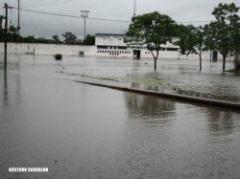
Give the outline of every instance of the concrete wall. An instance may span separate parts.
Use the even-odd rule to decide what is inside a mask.
[[[161,51],[160,50],[159,55],[160,60],[161,58],[170,59],[194,59],[198,60],[199,58],[200,57],[196,54],[192,54],[188,56],[186,55],[181,55],[179,51],[169,51],[165,50],[167,51]],[[153,58],[151,53],[150,51],[146,49],[142,49],[141,52],[141,58],[147,58],[152,59]],[[203,60],[208,59],[210,59],[210,51],[207,51],[202,53],[202,58]],[[218,59],[222,60],[222,57],[219,53]],[[132,54],[129,56],[131,57],[134,55]]]
[[[80,51],[84,51],[84,56],[108,57],[125,58],[133,58],[133,53],[132,49],[125,49],[127,50],[121,49],[99,49],[95,46],[88,46],[70,45],[66,45],[44,44],[34,44],[22,43],[18,44],[14,43],[9,43],[8,46],[8,53],[17,54],[33,54],[34,50],[36,55],[53,55],[59,53],[63,55],[69,55],[78,56]],[[170,58],[179,59],[199,59],[199,55],[193,55],[185,56],[187,55],[182,55],[177,51],[160,51],[159,58],[167,58],[172,59]],[[142,49],[141,52],[141,58],[153,59],[152,58],[152,54],[146,49]],[[203,52],[202,57],[204,59],[210,59],[210,52]],[[0,42],[0,53],[4,53],[4,44]],[[222,60],[222,55],[218,54],[218,59]],[[100,51],[98,50],[102,50],[106,51],[104,52],[99,53]]]
[[[80,51],[83,51],[85,56],[95,56],[96,52],[96,47],[94,46],[89,46],[69,45],[65,45],[45,44],[34,44],[22,43],[18,44],[14,43],[8,43],[8,53],[19,54],[31,54],[35,53],[37,55],[53,55],[59,53],[63,55],[71,55],[78,56]],[[0,43],[0,53],[3,53],[4,51],[4,44],[2,43]]]

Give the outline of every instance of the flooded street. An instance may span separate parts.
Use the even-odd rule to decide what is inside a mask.
[[[0,69],[0,142],[0,178],[82,178],[105,179],[118,178],[122,179],[173,178],[240,178],[240,112],[235,110],[229,110],[212,106],[196,105],[148,96],[81,84],[73,81],[78,79],[125,85],[130,85],[134,87],[155,90],[178,91],[178,93],[191,90],[195,93],[210,95],[232,101],[240,101],[240,79],[238,75],[227,73],[225,75],[221,74],[221,63],[213,64],[205,62],[203,74],[198,73],[198,61],[189,63],[188,61],[166,60],[159,61],[159,69],[157,73],[153,73],[152,60],[135,61],[128,59],[103,59],[67,57],[61,62],[54,61],[52,57],[46,56],[10,56],[9,73],[5,77]],[[16,174],[8,173],[8,167],[26,167],[49,167],[49,172],[44,174],[20,173]],[[227,67],[231,69],[231,63]]]

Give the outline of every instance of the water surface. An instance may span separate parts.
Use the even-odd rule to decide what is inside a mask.
[[[147,178],[240,178],[240,112],[211,106],[187,104],[150,96],[128,93],[104,88],[85,85],[71,81],[69,76],[57,72],[64,67],[91,70],[105,71],[100,68],[102,62],[82,60],[83,61],[70,60],[70,62],[55,62],[46,57],[34,61],[28,55],[22,60],[12,62],[7,77],[0,73],[0,118],[1,122],[0,129],[0,178],[128,178],[132,179]],[[8,174],[8,167],[25,167],[49,167],[49,174]],[[109,64],[109,71],[115,66],[113,60],[108,63],[105,59],[103,68],[107,69]],[[130,71],[129,63],[125,66],[121,62],[120,70],[126,68]],[[80,64],[77,68],[73,63]],[[87,68],[84,64],[89,64]]]

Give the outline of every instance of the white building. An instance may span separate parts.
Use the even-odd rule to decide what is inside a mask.
[[[95,46],[97,47],[97,51],[96,56],[101,57],[124,57],[129,58],[127,57],[132,57],[132,50],[127,48],[127,44],[124,41],[125,35],[123,34],[113,34],[97,33],[95,36]]]
[[[147,49],[146,45],[142,46],[138,44],[130,43],[125,43],[124,38],[125,40],[125,34],[115,34],[97,33],[95,37],[96,37],[96,41],[95,44],[97,48],[97,51],[96,56],[99,57],[115,57],[136,58],[138,59],[143,58],[152,58],[152,56],[151,52]],[[179,47],[170,43],[165,44],[167,45],[162,45],[162,49],[160,52],[160,57],[163,58],[178,58],[179,56]]]
[[[9,43],[8,48],[8,53],[21,54],[25,54],[48,55],[54,55],[58,53],[63,55],[86,56],[110,58],[114,57],[115,58],[127,58],[131,59],[136,58],[146,58],[151,59],[153,58],[151,52],[147,49],[146,45],[140,45],[136,43],[125,43],[124,39],[126,35],[122,34],[100,34],[96,34],[96,39],[95,46],[66,45],[61,44],[55,45],[57,44],[41,44],[13,43]],[[199,59],[199,56],[196,54],[192,54],[188,56],[180,54],[179,47],[172,44],[173,43],[168,43],[165,45],[161,45],[162,49],[159,53],[159,58],[172,59]],[[202,53],[202,59],[210,59],[210,53],[211,52],[207,51]],[[0,54],[3,53],[4,45],[3,43],[0,43]],[[219,60],[221,57],[219,54]]]

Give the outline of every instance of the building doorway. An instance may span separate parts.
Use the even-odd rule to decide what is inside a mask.
[[[213,51],[212,60],[213,62],[217,62],[218,60],[218,52],[217,51]]]
[[[138,61],[141,57],[141,50],[133,50],[133,57],[134,59],[138,59]]]

